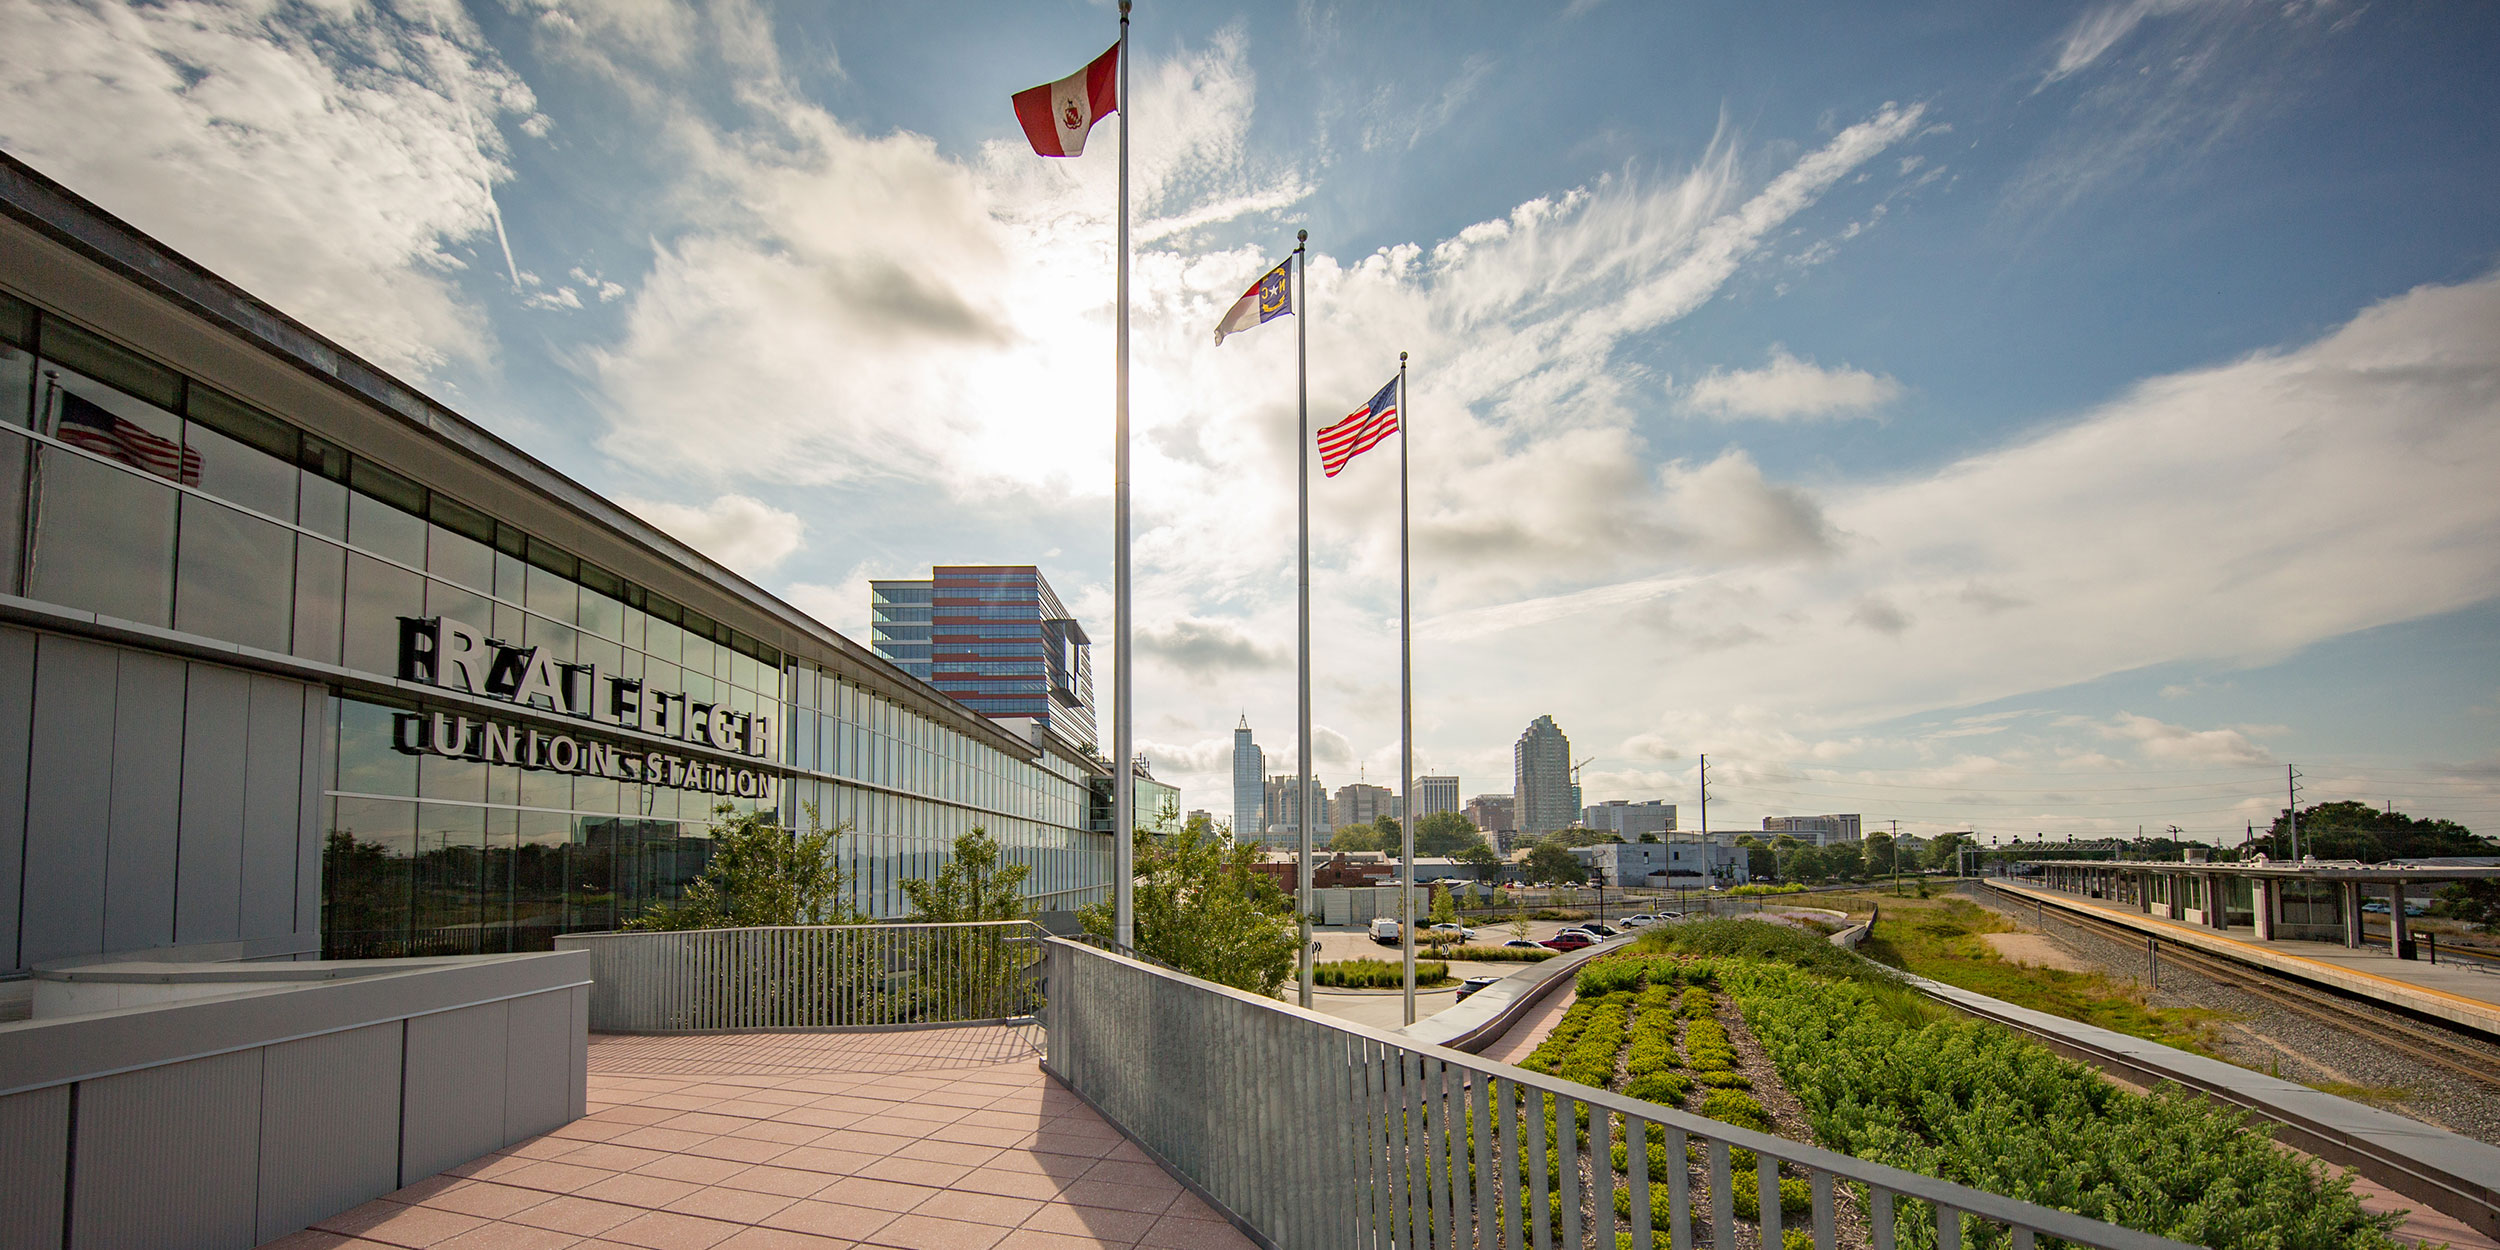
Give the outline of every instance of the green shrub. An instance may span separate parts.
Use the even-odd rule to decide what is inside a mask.
[[[1761,1132],[1769,1132],[1772,1126],[1760,1102],[1749,1094],[1734,1089],[1714,1089],[1705,1095],[1700,1107],[1700,1114],[1712,1119]]]
[[[1442,958],[1452,961],[1495,962],[1537,962],[1556,957],[1560,952],[1547,948],[1530,948],[1495,946],[1461,945],[1443,949],[1437,952]]]
[[[1691,1079],[1679,1074],[1670,1072],[1652,1072],[1631,1078],[1623,1090],[1627,1096],[1672,1107],[1680,1107],[1691,1089]]]
[[[1354,959],[1350,960],[1322,962],[1314,966],[1314,981],[1317,986],[1335,988],[1404,988],[1403,962],[1380,959]],[[1415,966],[1418,987],[1443,985],[1452,981],[1445,962],[1418,960]]]

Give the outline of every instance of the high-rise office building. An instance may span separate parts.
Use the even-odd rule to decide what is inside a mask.
[[[1352,825],[1373,823],[1383,816],[1402,818],[1403,801],[1395,792],[1384,786],[1358,782],[1341,787],[1337,792],[1329,813],[1335,825]]]
[[[1460,812],[1459,778],[1455,776],[1425,776],[1416,779],[1415,814],[1417,819],[1444,812],[1455,813]]]
[[[938,566],[928,580],[872,580],[872,647],[881,655],[978,712],[995,720],[1031,720],[1078,747],[1092,747],[1096,741],[1088,637],[1035,566]]]
[[[1490,834],[1502,830],[1516,829],[1515,795],[1507,793],[1479,795],[1469,799],[1462,810],[1464,815],[1483,833]]]
[[[1676,830],[1676,804],[1654,799],[1645,801],[1612,800],[1586,807],[1582,810],[1581,823],[1587,828],[1612,832],[1628,841],[1637,841],[1640,835],[1672,832]]]
[[[1233,829],[1236,837],[1255,838],[1265,830],[1267,823],[1265,799],[1265,761],[1263,749],[1256,744],[1244,712],[1235,732],[1232,759],[1233,807]]]
[[[1268,841],[1283,840],[1282,835],[1298,835],[1300,827],[1300,788],[1292,774],[1280,774],[1269,777],[1265,787],[1265,801]],[[1334,828],[1329,794],[1323,782],[1314,776],[1310,782],[1314,809],[1313,832],[1315,837],[1327,834]]]
[[[1808,816],[1764,817],[1763,832],[1768,838],[1786,834],[1819,846],[1826,846],[1841,842],[1856,842],[1860,840],[1860,813]]]
[[[1515,743],[1515,816],[1520,832],[1540,834],[1571,826],[1579,814],[1573,798],[1570,743],[1549,714],[1533,721]]]

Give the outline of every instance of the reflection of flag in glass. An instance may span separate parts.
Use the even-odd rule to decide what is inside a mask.
[[[1275,318],[1292,313],[1290,276],[1293,260],[1289,258],[1260,279],[1227,311],[1215,331],[1216,342],[1220,344],[1230,334],[1238,333]]]
[[[1364,406],[1343,420],[1320,431],[1316,436],[1325,474],[1332,478],[1355,456],[1399,432],[1398,405],[1399,380],[1393,379]]]
[[[184,448],[76,394],[60,392],[56,434],[63,442],[189,485],[199,484],[202,464],[198,451]]]

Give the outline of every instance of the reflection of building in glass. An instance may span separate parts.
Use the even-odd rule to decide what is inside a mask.
[[[1179,787],[1154,779],[1150,761],[1141,753],[1135,757],[1133,769],[1135,811],[1139,827],[1157,833],[1177,833],[1182,825]]]
[[[906,913],[898,883],[935,872],[952,837],[981,825],[1033,871],[1026,886],[1039,907],[1064,910],[1105,896],[1110,843],[1082,828],[1089,781],[1103,771],[1079,745],[995,723],[3,156],[0,247],[42,262],[0,269],[0,637],[0,758],[0,814],[0,861],[23,871],[0,896],[0,972],[103,953],[237,944],[259,956],[539,949],[562,931],[608,929],[680,894],[706,860],[715,805],[841,827],[836,844],[853,903],[877,917]],[[471,727],[457,746],[416,728],[438,719]],[[1063,683],[1084,693],[1081,663]]]
[[[1090,640],[1035,566],[938,566],[929,580],[878,580],[871,583],[872,642],[879,653],[990,718],[1033,720],[1078,747],[1092,747],[1096,739],[1090,664]]]

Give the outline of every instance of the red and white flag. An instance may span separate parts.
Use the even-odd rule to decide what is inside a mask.
[[[1016,93],[1012,99],[1018,119],[1038,155],[1050,157],[1074,157],[1082,154],[1090,127],[1095,121],[1117,109],[1117,68],[1119,45],[1115,45],[1077,73],[1056,82]]]
[[[1334,478],[1353,457],[1375,446],[1400,430],[1398,401],[1401,381],[1393,379],[1365,405],[1341,421],[1318,432],[1316,436],[1325,475]]]

